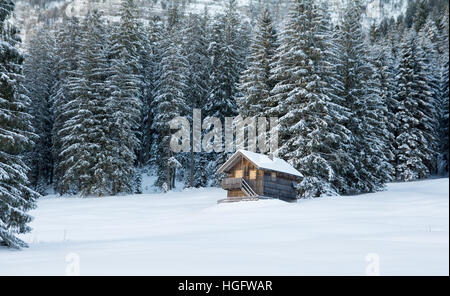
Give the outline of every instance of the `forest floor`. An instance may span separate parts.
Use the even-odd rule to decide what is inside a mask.
[[[38,208],[30,212],[35,218],[31,224],[33,231],[20,237],[29,244],[29,248],[18,251],[0,247],[0,275],[60,275],[71,274],[92,275],[362,275],[369,274],[392,275],[449,275],[449,178],[413,182],[388,184],[387,191],[364,195],[301,200],[297,203],[269,200],[217,204],[217,200],[224,198],[227,192],[216,188],[183,190],[169,193],[97,198],[84,198],[47,196],[38,200]]]

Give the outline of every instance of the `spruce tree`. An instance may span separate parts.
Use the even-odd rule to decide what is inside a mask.
[[[245,45],[245,40],[247,40],[247,35],[240,22],[239,17],[236,11],[236,0],[229,0],[224,13],[217,16],[212,25],[209,49],[209,54],[211,62],[210,67],[211,71],[210,77],[211,85],[210,83],[208,98],[203,110],[205,115],[218,118],[223,122],[226,117],[233,117],[237,115],[238,110],[236,100],[238,94],[237,85],[241,72],[245,67],[245,58],[246,54]],[[211,164],[210,169],[210,175],[214,176],[214,183],[218,184],[222,177],[215,174],[217,170],[229,157],[228,153],[223,153],[210,153],[209,158]]]
[[[177,27],[172,27],[168,32],[169,36],[162,45],[162,59],[157,73],[158,79],[155,86],[153,103],[154,109],[154,115],[152,129],[156,134],[156,139],[153,151],[158,178],[155,184],[156,185],[166,191],[173,189],[175,185],[176,170],[180,163],[177,158],[171,150],[170,145],[171,131],[169,126],[169,122],[176,117],[186,115],[187,111],[187,107],[185,98],[186,90],[188,64],[186,58],[183,54],[179,37]]]
[[[397,94],[397,87],[395,75],[398,67],[390,46],[383,43],[377,43],[372,46],[372,58],[375,69],[375,77],[379,82],[379,96],[381,101],[386,107],[382,115],[382,119],[386,124],[386,130],[384,137],[385,141],[385,149],[384,153],[390,164],[388,172],[388,179],[385,181],[395,180],[395,158],[396,150],[395,139],[398,134],[398,130],[399,122],[396,117],[396,113],[398,110],[398,102],[396,98]]]
[[[433,149],[433,144],[436,140],[434,136],[435,128],[434,122],[433,97],[432,91],[430,87],[429,78],[423,55],[419,50],[417,34],[411,30],[404,38],[401,45],[399,70],[397,75],[398,79],[398,108],[397,117],[400,123],[398,135],[396,139],[396,144],[398,148],[397,154],[396,169],[397,178],[400,180],[408,181],[420,178],[427,178],[432,172],[432,164],[435,157],[435,152]]]
[[[158,70],[161,59],[161,43],[163,39],[164,32],[163,27],[163,23],[159,17],[153,17],[148,23],[146,36],[148,43],[143,45],[147,52],[148,60],[142,65],[145,69],[145,79],[144,77],[145,89],[143,95],[142,120],[141,129],[142,135],[141,164],[146,165],[155,162],[155,156],[152,152],[152,145],[156,145],[155,141],[156,139],[155,132],[152,128],[155,115],[154,96],[155,92],[154,92],[158,78]]]
[[[333,141],[328,141],[330,149],[334,153],[327,156],[329,163],[333,166],[334,176],[332,183],[338,194],[348,192],[350,187],[346,178],[346,172],[354,169],[353,162],[351,156],[348,152],[352,150],[351,134],[350,130],[345,127],[345,123],[352,114],[350,110],[346,107],[344,93],[344,78],[341,71],[343,61],[341,55],[344,50],[343,44],[339,42],[341,35],[339,27],[334,25],[331,21],[330,12],[327,2],[318,3],[320,16],[318,24],[317,41],[322,54],[319,66],[320,77],[323,81],[322,86],[322,92],[326,95],[336,111],[334,112],[336,125],[331,129],[336,128],[333,132],[339,136],[339,142],[335,141],[332,146]]]
[[[448,174],[449,170],[449,10],[448,5],[440,20],[438,28],[439,34],[437,40],[439,51],[439,77],[438,82],[440,90],[440,98],[438,104],[437,112],[439,113],[439,122],[438,137],[440,140],[438,144],[438,149],[439,153],[438,160],[438,173],[442,175]]]
[[[270,75],[271,64],[276,50],[277,42],[275,29],[268,9],[266,7],[262,12],[259,18],[250,49],[250,54],[248,58],[248,67],[242,74],[240,79],[239,90],[241,95],[238,97],[239,109],[239,114],[244,117],[253,116],[263,116],[266,111],[271,107],[271,103],[269,99],[270,92],[275,84]]]
[[[438,109],[441,103],[440,71],[441,67],[437,40],[438,36],[437,28],[434,22],[431,18],[428,18],[424,26],[417,35],[418,47],[418,58],[422,60],[422,72],[426,79],[425,83],[427,84],[430,92],[430,96],[428,99],[429,106],[423,108],[424,112],[430,117],[429,122],[425,123],[428,127],[429,131],[427,135],[430,143],[429,148],[436,152],[438,151],[439,142],[437,138],[439,125],[439,114]],[[436,154],[426,162],[429,168],[432,175],[437,172],[437,154]]]
[[[28,232],[32,229],[27,225],[33,218],[25,212],[35,207],[35,200],[40,195],[30,188],[27,176],[29,169],[23,159],[23,155],[31,146],[35,137],[32,128],[32,117],[29,112],[30,100],[24,93],[23,86],[22,66],[24,58],[16,46],[21,42],[17,27],[12,24],[9,19],[14,9],[14,2],[9,0],[0,0],[0,128],[0,231],[0,244],[15,248],[27,247],[26,243],[15,236],[19,234]]]
[[[112,172],[110,166],[113,157],[118,157],[114,154],[113,145],[109,136],[112,130],[109,119],[111,113],[107,108],[107,92],[106,81],[108,68],[107,57],[108,50],[106,40],[105,28],[102,23],[101,16],[96,10],[88,13],[83,23],[82,30],[83,34],[80,43],[80,50],[78,54],[79,63],[78,68],[69,79],[68,84],[72,100],[68,101],[63,108],[71,112],[75,111],[73,116],[66,121],[60,131],[61,135],[62,147],[60,157],[62,158],[61,165],[66,168],[62,180],[63,194],[72,188],[83,196],[94,195],[102,196],[112,193]]]
[[[343,193],[351,193],[372,192],[382,189],[385,181],[389,179],[390,164],[386,157],[385,150],[387,129],[383,118],[386,111],[386,106],[379,96],[380,82],[376,74],[375,68],[370,57],[369,46],[363,31],[361,20],[362,7],[360,1],[349,1],[344,11],[340,26],[339,42],[342,49],[340,57],[342,66],[340,70],[344,87],[342,94],[346,107],[351,111],[351,115],[346,122],[346,127],[351,131],[352,145],[347,151],[351,158],[354,168],[347,170],[346,175],[349,190]]]
[[[111,61],[111,74],[107,79],[108,98],[106,100],[106,107],[109,113],[107,120],[110,125],[109,133],[105,135],[109,140],[110,145],[113,152],[111,161],[107,170],[111,174],[112,182],[111,192],[113,195],[119,193],[131,193],[135,190],[133,182],[135,177],[134,165],[136,157],[135,151],[138,147],[139,141],[136,135],[136,124],[140,114],[141,102],[139,98],[139,81],[133,73],[131,66],[127,62],[128,52],[124,47],[121,52],[117,57]]]
[[[56,52],[54,70],[56,78],[55,84],[53,88],[51,100],[53,109],[53,124],[52,137],[54,166],[53,187],[60,194],[68,193],[69,188],[62,187],[62,179],[67,168],[66,164],[62,162],[64,159],[61,154],[63,147],[63,138],[68,135],[67,130],[63,130],[65,124],[70,118],[74,117],[77,111],[76,108],[70,106],[68,103],[74,100],[73,95],[70,90],[68,85],[70,79],[78,68],[78,59],[80,47],[80,41],[81,29],[78,18],[72,18],[63,19],[63,21],[56,31]]]
[[[429,5],[428,0],[417,0],[417,4],[416,12],[414,18],[414,25],[413,25],[416,32],[419,32],[423,27],[426,23],[428,17],[429,11]]]
[[[142,65],[144,57],[140,24],[138,22],[137,8],[133,0],[123,0],[121,7],[121,18],[117,28],[112,35],[110,54],[111,66],[110,75],[107,79],[107,86],[109,93],[107,101],[107,107],[110,113],[111,128],[109,132],[108,137],[112,144],[111,148],[114,152],[115,158],[110,164],[109,170],[112,177],[112,195],[123,192],[128,193],[135,191],[134,181],[136,173],[134,169],[137,151],[141,150],[139,130],[142,121],[141,117],[143,94],[143,81],[144,73]]]
[[[24,64],[25,87],[28,91],[28,95],[32,102],[30,109],[34,119],[33,124],[34,130],[38,137],[35,141],[35,144],[29,157],[31,170],[30,175],[30,181],[34,189],[42,194],[46,190],[47,186],[53,183],[53,164],[52,141],[53,119],[52,96],[57,78],[53,69],[56,59],[54,54],[55,50],[55,42],[53,34],[49,32],[49,28],[43,28],[35,33],[28,43],[27,57]]]
[[[230,0],[225,14],[219,15],[213,23],[209,48],[209,54],[211,59],[210,92],[205,107],[206,115],[221,118],[228,116],[232,116],[237,114],[237,107],[235,97],[237,92],[236,87],[236,83],[239,78],[241,67],[241,49],[239,43],[239,24],[238,17],[235,11],[235,0]]]
[[[439,149],[440,153],[438,167],[438,172],[441,174],[447,174],[448,176],[449,170],[449,64],[448,59],[445,63],[442,68],[441,88],[442,92],[442,98],[440,108],[440,113],[439,132],[440,138]]]
[[[326,78],[328,73],[333,71],[327,63],[333,49],[330,38],[331,34],[331,24],[326,23],[327,14],[325,8],[317,4],[312,0],[308,1],[296,1],[291,8],[286,26],[283,31],[272,72],[272,78],[278,81],[272,91],[271,100],[277,103],[268,113],[279,117],[279,129],[281,144],[278,153],[294,165],[304,176],[299,187],[299,193],[301,197],[313,197],[338,194],[339,190],[335,184],[343,184],[343,179],[335,172],[340,163],[340,155],[343,151],[343,144],[348,138],[348,130],[342,125],[348,114],[347,110],[336,102],[334,97],[329,95],[331,88]]]
[[[186,58],[188,69],[185,98],[188,109],[187,117],[192,121],[192,113],[194,108],[201,109],[206,102],[209,91],[210,77],[208,50],[208,32],[209,18],[206,9],[203,15],[198,15],[190,14],[187,19],[183,33],[183,54]],[[208,178],[205,165],[206,155],[200,152],[194,153],[192,139],[191,140],[191,149],[186,166],[190,176],[185,179],[185,185],[188,187],[195,187],[206,186],[206,182]]]

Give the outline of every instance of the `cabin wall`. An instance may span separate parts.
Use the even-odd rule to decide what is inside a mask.
[[[245,194],[242,190],[238,189],[234,189],[232,190],[228,190],[227,193],[227,197],[243,197],[247,196]]]
[[[228,178],[243,178],[252,188],[258,195],[262,195],[263,193],[264,175],[264,171],[258,169],[250,162],[247,159],[243,158],[239,161],[238,161],[234,167],[232,167],[228,174]],[[241,193],[235,192],[229,192],[229,196],[242,196],[238,194],[246,195],[241,191]]]
[[[296,178],[285,174],[275,173],[275,179],[271,172],[266,172],[264,175],[263,195],[269,197],[284,199],[295,199],[297,196],[297,191],[292,184],[298,180]]]
[[[260,170],[257,170],[256,175],[254,179],[245,179],[246,181],[258,195],[263,195],[264,181],[264,172]]]
[[[235,164],[231,169],[228,175],[231,178],[240,178],[244,177],[245,178],[249,178],[250,176],[250,171],[253,171],[257,169],[247,160],[248,159],[243,158]]]
[[[295,199],[297,196],[297,189],[293,187],[293,182],[298,182],[298,178],[294,176],[277,172],[274,172],[257,169],[251,162],[244,158],[241,158],[230,170],[228,173],[228,178],[243,178],[258,195],[283,199]],[[245,193],[239,189],[229,189],[227,196],[230,197],[244,197]]]

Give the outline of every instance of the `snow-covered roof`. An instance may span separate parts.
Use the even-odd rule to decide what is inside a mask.
[[[302,177],[302,174],[293,167],[287,162],[282,159],[274,157],[272,159],[267,155],[261,154],[240,149],[236,153],[232,155],[229,160],[222,165],[218,170],[219,173],[225,172],[233,166],[240,155],[244,157],[252,163],[259,169],[278,172],[296,176]]]

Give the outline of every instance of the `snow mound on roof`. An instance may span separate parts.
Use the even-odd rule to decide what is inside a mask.
[[[240,149],[238,152],[242,153],[246,158],[252,162],[257,166],[262,169],[270,170],[288,174],[297,176],[302,178],[302,174],[293,167],[287,162],[282,159],[274,157],[271,159],[266,155],[248,151]]]

